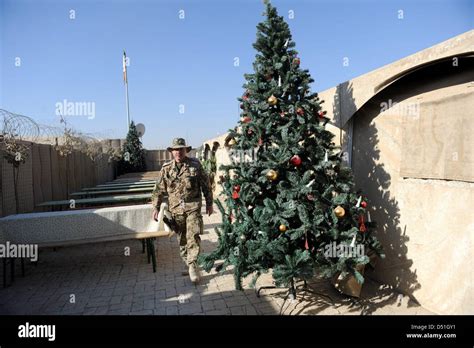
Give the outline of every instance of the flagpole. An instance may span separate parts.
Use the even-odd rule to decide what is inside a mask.
[[[124,77],[123,75],[125,85],[126,95],[127,123],[127,133],[130,127],[130,119],[129,104],[128,85],[128,79],[126,65],[126,54],[124,49],[123,54],[123,71]]]
[[[126,82],[126,100],[127,116],[127,130],[129,129],[130,125],[130,121],[129,104],[128,87],[128,82]]]

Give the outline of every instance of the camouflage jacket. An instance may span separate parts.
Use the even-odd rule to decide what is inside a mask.
[[[174,214],[190,213],[196,210],[200,212],[202,204],[201,190],[204,195],[207,207],[213,204],[213,195],[210,186],[208,176],[202,167],[198,159],[186,157],[183,162],[179,171],[175,160],[163,164],[159,177],[155,185],[152,195],[152,203],[155,208],[159,209],[164,198],[167,194],[168,198],[169,211]]]

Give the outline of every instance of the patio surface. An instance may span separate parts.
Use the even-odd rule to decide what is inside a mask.
[[[15,282],[7,287],[0,289],[0,314],[91,315],[278,315],[281,308],[283,314],[330,315],[336,314],[353,315],[369,314],[396,315],[433,314],[390,288],[367,279],[362,290],[361,298],[356,300],[343,296],[326,281],[317,281],[309,285],[312,289],[331,298],[301,292],[294,301],[287,300],[282,306],[286,291],[282,289],[262,290],[261,297],[257,297],[255,291],[248,286],[250,278],[244,281],[244,291],[235,291],[233,276],[230,270],[223,273],[203,272],[199,285],[193,285],[187,276],[180,275],[184,265],[179,256],[176,238],[163,237],[156,240],[157,256],[157,272],[153,274],[151,264],[147,264],[146,254],[142,254],[141,243],[136,240],[113,242],[40,250],[38,265],[26,261],[26,275],[22,278],[18,261]],[[210,218],[203,213],[205,229],[202,239],[202,248],[205,253],[215,248],[218,239],[213,229],[221,220],[220,213],[215,205],[215,212]],[[264,275],[257,281],[257,286],[272,285],[271,275]],[[130,256],[125,256],[126,247],[130,247]]]

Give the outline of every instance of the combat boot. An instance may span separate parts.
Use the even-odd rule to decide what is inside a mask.
[[[195,283],[199,282],[200,278],[199,270],[198,266],[194,263],[193,263],[189,265],[189,272],[190,280],[194,283]]]

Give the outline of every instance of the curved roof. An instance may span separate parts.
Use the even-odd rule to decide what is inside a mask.
[[[375,95],[399,79],[411,73],[429,65],[438,63],[444,60],[462,56],[470,56],[474,55],[474,29],[467,32],[399,60],[326,90],[319,93],[320,98],[325,101],[324,105],[327,112],[327,116],[330,117],[334,126],[341,128],[347,123],[354,114],[360,108]]]

